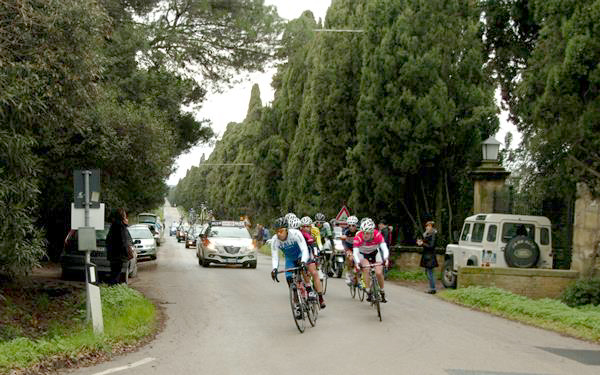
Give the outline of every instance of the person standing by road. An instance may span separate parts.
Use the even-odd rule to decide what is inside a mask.
[[[425,268],[429,282],[430,288],[426,293],[432,294],[436,293],[435,279],[434,270],[438,265],[435,252],[436,241],[437,237],[437,232],[433,225],[435,225],[434,221],[427,221],[425,225],[425,231],[422,239],[417,239],[417,245],[423,247],[422,258],[421,256],[420,266]]]
[[[127,228],[128,222],[127,212],[122,207],[111,211],[111,225],[106,240],[107,259],[109,260],[111,271],[109,277],[109,284],[118,284],[120,281],[120,277],[123,266],[123,264],[129,262],[128,253],[128,249],[131,244],[130,241],[130,236]]]

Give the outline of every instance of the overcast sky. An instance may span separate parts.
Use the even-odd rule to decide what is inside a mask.
[[[272,76],[275,72],[275,68],[262,73],[250,74],[249,79],[220,94],[209,93],[201,109],[195,114],[198,119],[210,119],[212,123],[212,128],[220,138],[229,122],[242,122],[246,115],[252,84],[257,83],[260,87],[261,97],[264,106],[272,101],[274,93],[270,85]],[[317,20],[325,18],[326,11],[330,4],[331,0],[304,0],[300,1],[288,0],[265,0],[266,4],[275,6],[280,16],[289,20],[297,18],[306,10],[311,10]],[[201,145],[193,148],[187,153],[180,156],[176,161],[176,170],[166,182],[170,185],[176,185],[181,178],[185,177],[188,169],[199,164],[202,154],[209,155],[213,148],[206,145]],[[501,116],[501,129],[495,138],[504,143],[504,138],[507,131],[511,131],[516,141],[519,140],[515,128],[506,122],[506,115],[504,112]]]

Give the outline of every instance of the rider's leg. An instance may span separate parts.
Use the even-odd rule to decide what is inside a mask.
[[[364,280],[367,290],[368,289],[370,288],[370,279],[368,274],[369,270],[369,262],[367,259],[363,258],[362,258],[360,263],[363,268],[362,269],[363,280]]]
[[[380,265],[375,267],[375,271],[378,282],[380,286],[380,289],[384,289],[384,283],[383,266]]]
[[[311,263],[307,266],[309,274],[312,276],[314,285],[317,292],[317,293],[322,294],[322,287],[321,282],[319,278],[318,272],[316,268],[316,264],[315,263]]]

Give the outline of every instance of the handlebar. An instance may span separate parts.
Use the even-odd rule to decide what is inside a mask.
[[[381,262],[377,262],[375,263],[370,263],[370,264],[366,266],[360,265],[360,268],[372,268],[378,266],[384,266],[385,264]]]

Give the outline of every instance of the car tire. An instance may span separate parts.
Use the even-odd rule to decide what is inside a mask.
[[[442,272],[442,284],[447,288],[456,288],[457,282],[457,276],[454,272],[453,265],[453,259],[446,259],[444,263],[444,266]]]
[[[523,235],[519,235],[511,239],[507,244],[504,253],[505,260],[508,266],[518,268],[533,268],[537,265],[540,255],[539,245],[529,237]]]
[[[186,240],[185,247],[186,249],[189,248],[187,241]]]
[[[206,268],[209,267],[210,263],[210,262],[204,259],[202,259],[201,264],[202,266]]]
[[[257,269],[257,261],[252,261],[248,263],[249,268],[255,269],[256,267]]]

